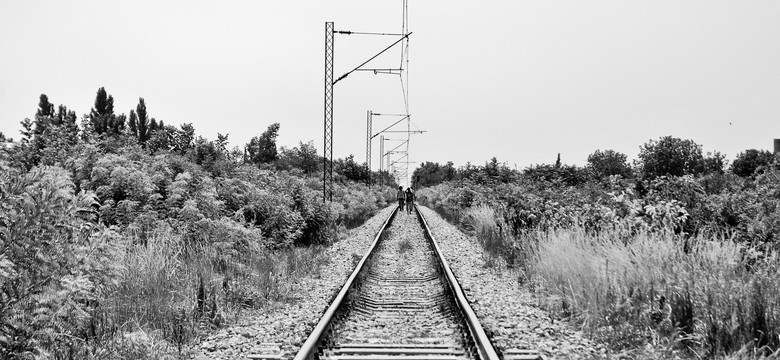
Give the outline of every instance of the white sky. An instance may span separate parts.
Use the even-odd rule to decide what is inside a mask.
[[[671,1],[519,1],[410,0],[410,108],[415,125],[429,132],[412,138],[412,160],[482,164],[492,156],[522,168],[534,163],[552,163],[560,151],[564,163],[584,165],[587,155],[597,149],[615,149],[635,159],[641,143],[667,135],[692,139],[704,146],[705,151],[718,150],[732,157],[747,148],[772,149],[772,138],[780,138],[780,1]],[[231,145],[242,145],[275,122],[281,123],[279,145],[293,146],[311,139],[322,152],[324,21],[334,21],[337,30],[400,32],[401,1],[157,1],[0,1],[0,5],[0,132],[18,139],[19,121],[35,114],[39,94],[46,93],[54,104],[65,104],[81,116],[91,108],[97,89],[103,85],[115,98],[115,111],[127,113],[144,96],[150,115],[169,124],[193,123],[199,135],[215,140],[217,132],[230,134]],[[364,162],[366,110],[389,113],[404,111],[398,77],[357,72],[336,85],[334,156],[354,155]],[[336,35],[336,72],[337,77],[392,42],[390,38]],[[401,49],[393,50],[390,57],[378,60],[376,66],[397,64]],[[377,118],[375,129],[391,119]]]

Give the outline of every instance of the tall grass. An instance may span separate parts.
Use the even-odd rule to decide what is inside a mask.
[[[715,240],[700,238],[689,241],[687,248],[680,239],[670,234],[658,233],[639,234],[628,242],[607,232],[597,236],[586,233],[582,228],[570,228],[537,235],[538,245],[532,274],[547,292],[560,296],[559,311],[569,316],[587,332],[610,343],[617,349],[641,349],[646,343],[669,353],[682,349],[691,354],[722,356],[748,350],[767,355],[780,348],[780,286],[778,254],[774,252],[759,255],[751,248],[723,239]]]
[[[328,262],[319,246],[272,251],[257,246],[253,247],[239,258],[226,264],[220,259],[218,250],[214,244],[187,244],[183,235],[166,226],[159,226],[147,236],[145,245],[131,237],[125,239],[125,252],[120,260],[123,271],[115,291],[102,299],[96,315],[92,318],[94,332],[98,341],[93,345],[96,356],[144,358],[153,358],[172,353],[184,354],[202,335],[204,330],[226,324],[248,309],[265,307],[274,302],[293,302],[298,300],[299,292],[298,285],[303,278],[318,278],[321,266]]]
[[[487,255],[485,261],[486,267],[499,267],[503,265],[517,269],[521,272],[520,279],[525,280],[530,270],[529,266],[530,262],[528,256],[534,254],[533,242],[525,241],[516,241],[502,218],[496,215],[495,211],[490,206],[480,205],[473,208],[469,208],[463,212],[462,225],[476,236]]]
[[[700,237],[685,239],[668,232],[647,232],[628,237],[620,230],[608,230],[595,234],[577,226],[549,231],[532,231],[516,236],[508,234],[502,220],[489,206],[467,208],[458,221],[466,230],[475,234],[486,253],[500,257],[504,263],[521,270],[519,278],[528,280],[542,297],[547,308],[571,320],[589,335],[609,343],[614,350],[640,357],[668,358],[676,355],[743,358],[747,357],[780,356],[780,263],[780,254],[775,251],[765,251],[726,239]]]

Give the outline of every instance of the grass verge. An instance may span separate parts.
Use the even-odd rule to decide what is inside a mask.
[[[621,232],[603,231],[597,235],[576,227],[545,232],[531,232],[515,237],[505,231],[506,227],[489,206],[481,206],[445,216],[475,235],[491,258],[487,265],[504,264],[517,270],[521,281],[525,281],[545,300],[543,305],[549,310],[569,319],[588,335],[610,345],[613,350],[636,358],[703,357],[734,358],[780,357],[780,259],[777,251],[761,252],[756,248],[725,239],[695,238],[686,241],[675,235],[662,232],[637,234],[627,239]]]

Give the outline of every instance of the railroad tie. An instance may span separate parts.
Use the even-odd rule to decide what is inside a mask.
[[[454,294],[461,289],[440,253],[422,217],[401,214],[387,220],[364,259],[356,268],[323,318],[296,355],[295,360],[323,359],[332,360],[464,360],[468,359],[499,360],[463,295]],[[510,356],[527,356],[519,353]]]
[[[256,360],[281,360],[283,357],[281,350],[282,343],[259,343],[260,348],[255,350],[258,351],[259,349],[259,353],[249,354],[247,359]]]
[[[509,349],[503,353],[504,357],[502,358],[505,360],[540,360],[544,358],[535,350],[522,349],[518,349]]]

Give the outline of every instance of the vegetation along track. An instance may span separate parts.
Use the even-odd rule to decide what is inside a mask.
[[[365,360],[479,359],[495,360],[499,358],[466,299],[430,232],[424,218],[416,211],[412,214],[395,211],[385,222],[368,251],[361,260],[294,359],[299,360],[312,359]],[[538,359],[537,355],[531,351],[503,355],[505,360]]]

